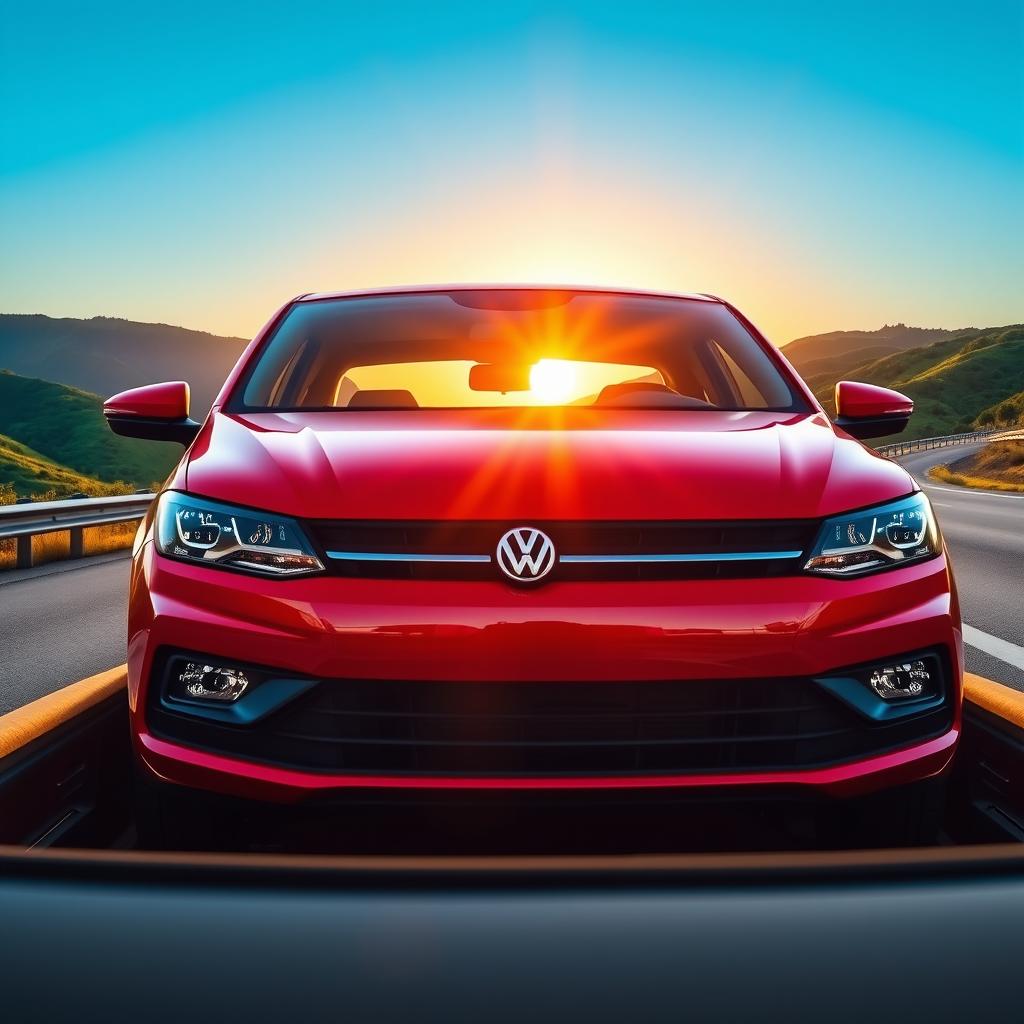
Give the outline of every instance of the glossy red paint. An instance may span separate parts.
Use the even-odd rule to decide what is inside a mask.
[[[254,798],[292,802],[321,791],[354,787],[523,789],[793,785],[842,797],[927,777],[947,766],[959,737],[962,643],[956,593],[946,556],[852,580],[802,576],[784,579],[557,582],[526,591],[495,581],[346,579],[326,576],[268,579],[172,561],[155,552],[150,520],[143,524],[133,563],[128,638],[129,694],[136,750],[149,771],[171,782]],[[160,739],[147,727],[145,707],[154,656],[166,646],[333,678],[522,682],[526,686],[556,681],[765,678],[817,674],[926,647],[944,647],[953,668],[954,721],[945,735],[901,750],[821,769],[749,773],[593,778],[402,777],[307,773],[247,762]],[[245,368],[288,307],[284,306],[245,351],[198,437],[167,484],[173,489],[302,518],[464,520],[632,520],[813,519],[906,496],[917,488],[906,471],[834,428],[797,377],[792,383],[811,408],[803,413],[565,409],[365,411],[357,413],[234,413],[223,411]],[[794,375],[779,353],[769,350],[789,378]]]
[[[853,418],[873,418],[894,415],[910,415],[914,408],[912,399],[894,390],[861,382],[839,381],[835,388],[835,402],[838,415]]]
[[[200,495],[309,518],[404,519],[745,519],[812,518],[905,496],[917,488],[904,469],[835,431],[823,413],[713,412],[667,417],[657,411],[560,408],[521,410],[415,410],[308,413],[212,414],[192,449],[182,488]]]
[[[156,419],[179,420],[185,419],[189,416],[190,396],[189,384],[181,381],[154,384],[128,390],[115,395],[104,402],[103,410],[105,415],[132,416]]]

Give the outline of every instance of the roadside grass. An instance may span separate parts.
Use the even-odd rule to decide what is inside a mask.
[[[1020,441],[991,442],[978,452],[947,465],[934,466],[929,472],[929,476],[934,480],[962,486],[993,490],[1024,493],[1024,442]]]
[[[83,532],[84,555],[93,555],[131,548],[138,523],[126,523],[86,528]],[[69,535],[67,531],[39,535],[32,538],[33,565],[68,559],[69,555]],[[16,568],[16,541],[12,539],[0,540],[0,571]]]

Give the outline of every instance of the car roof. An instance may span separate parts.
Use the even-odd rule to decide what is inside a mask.
[[[295,302],[309,302],[334,299],[409,294],[449,293],[455,291],[537,291],[570,292],[681,299],[717,303],[723,302],[718,297],[699,293],[679,293],[652,290],[572,284],[529,284],[458,283],[454,284],[436,284],[410,285],[363,289],[320,292],[304,294],[296,298]]]

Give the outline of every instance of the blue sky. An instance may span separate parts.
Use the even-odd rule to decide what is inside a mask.
[[[4,234],[0,310],[74,316],[106,314],[250,335],[281,300],[302,291],[412,282],[461,280],[576,281],[718,292],[735,300],[779,342],[820,330],[874,326],[897,320],[933,326],[990,325],[1022,320],[1024,197],[1024,5],[1017,3],[932,4],[401,4],[179,5],[157,9],[110,2],[103,5],[5,5],[0,47],[0,226]]]

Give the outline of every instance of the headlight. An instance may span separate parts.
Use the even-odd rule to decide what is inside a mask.
[[[172,491],[166,491],[160,496],[156,517],[156,546],[162,554],[180,560],[227,567],[269,576],[290,576],[322,571],[323,566],[296,522],[289,518],[230,506]]]
[[[838,516],[825,520],[805,567],[806,571],[824,575],[853,576],[932,557],[941,551],[941,541],[937,525],[927,498],[919,493],[908,498],[871,509]]]

